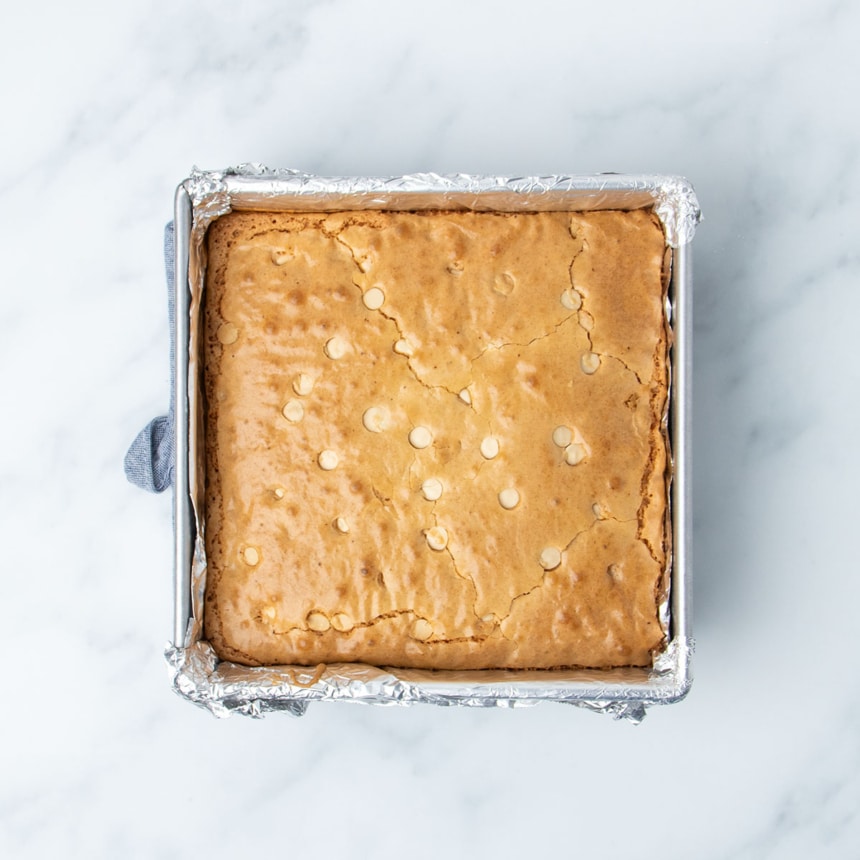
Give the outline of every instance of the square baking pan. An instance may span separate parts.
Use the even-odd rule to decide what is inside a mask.
[[[175,200],[175,442],[175,608],[173,641],[166,653],[176,691],[221,717],[236,712],[254,716],[280,709],[300,716],[311,701],[338,700],[372,704],[428,704],[515,707],[551,701],[577,705],[635,721],[641,720],[648,706],[676,702],[685,696],[691,684],[690,513],[691,244],[700,213],[694,191],[685,179],[668,176],[605,174],[593,176],[507,177],[421,174],[393,178],[323,177],[244,164],[226,171],[196,171],[177,188]],[[206,266],[205,233],[212,221],[229,211],[333,211],[354,209],[405,211],[450,209],[512,212],[652,209],[662,223],[672,260],[665,314],[671,331],[669,406],[667,424],[671,464],[670,505],[672,530],[667,599],[659,608],[668,643],[649,669],[431,671],[352,665],[248,667],[220,661],[202,636],[206,566],[202,502],[205,477],[202,410],[201,308]]]

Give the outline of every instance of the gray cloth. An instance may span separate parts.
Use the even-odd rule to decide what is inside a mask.
[[[175,460],[174,409],[175,372],[175,277],[174,273],[175,247],[174,225],[171,221],[164,229],[164,255],[168,293],[168,311],[170,335],[170,403],[168,415],[154,418],[137,436],[125,456],[124,464],[125,474],[130,482],[147,491],[161,493],[173,484]]]

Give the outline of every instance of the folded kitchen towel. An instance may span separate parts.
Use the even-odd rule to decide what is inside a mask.
[[[129,448],[124,461],[125,474],[130,482],[147,491],[161,493],[173,484],[175,460],[174,409],[175,371],[175,292],[174,287],[175,235],[173,222],[166,225],[164,235],[164,254],[168,292],[168,309],[170,336],[170,403],[168,415],[153,418],[139,434]]]

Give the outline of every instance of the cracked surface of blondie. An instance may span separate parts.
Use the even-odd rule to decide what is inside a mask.
[[[208,564],[204,630],[221,658],[252,665],[364,662],[372,665],[448,669],[646,666],[665,639],[657,614],[667,567],[667,449],[663,424],[668,382],[664,235],[658,219],[647,210],[576,213],[380,212],[300,213],[230,213],[209,227],[204,323],[207,477],[205,530]]]

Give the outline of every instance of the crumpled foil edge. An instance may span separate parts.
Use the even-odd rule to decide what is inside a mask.
[[[513,209],[517,208],[511,200],[517,198],[523,201],[523,208],[530,208],[527,197],[558,195],[568,192],[590,192],[596,209],[606,192],[617,193],[622,182],[625,193],[650,197],[654,211],[663,224],[668,244],[674,248],[691,242],[702,217],[695,191],[689,181],[679,176],[627,176],[609,173],[598,176],[555,176],[533,177],[479,176],[464,174],[445,175],[432,173],[420,173],[395,177],[320,177],[293,169],[271,169],[257,163],[248,163],[219,171],[204,171],[195,167],[183,184],[191,199],[194,214],[193,241],[201,240],[209,223],[231,209],[229,179],[251,178],[260,198],[288,193],[300,198],[314,197],[323,203],[358,192],[370,200],[387,199],[393,192],[407,195],[428,192],[456,195],[463,201],[472,196],[511,192],[506,205]]]
[[[445,673],[441,683],[432,679],[432,674],[349,664],[316,667],[248,667],[219,661],[210,644],[202,639],[206,560],[195,487],[191,487],[198,530],[191,569],[192,613],[183,647],[170,645],[164,650],[172,686],[177,693],[221,719],[236,713],[257,718],[276,711],[302,717],[311,701],[345,701],[362,704],[407,706],[420,703],[447,706],[522,708],[548,701],[577,706],[633,723],[642,722],[649,706],[675,702],[687,695],[692,679],[690,663],[694,648],[694,639],[677,635],[655,659],[651,670],[640,670],[636,684],[595,683],[599,672],[572,672],[567,680],[559,681],[557,672],[541,681],[512,679],[509,672],[492,673],[507,678],[486,683],[466,682],[465,673]],[[626,198],[633,205],[651,205],[663,224],[668,245],[675,249],[692,241],[701,214],[693,187],[682,177],[620,175],[524,177],[419,174],[397,177],[320,177],[290,169],[273,170],[258,164],[246,164],[220,171],[193,170],[182,186],[189,195],[193,213],[190,244],[197,261],[190,286],[197,300],[203,285],[204,238],[208,225],[231,210],[237,181],[250,180],[251,195],[242,187],[244,197],[262,203],[288,193],[295,199],[310,198],[313,208],[335,208],[343,198],[362,197],[362,208],[379,208],[395,196],[402,205],[421,204],[422,194],[446,195],[455,205],[473,208],[496,208],[500,199],[504,209],[533,208],[534,195],[568,195],[572,192],[590,208],[618,208],[618,200]],[[660,620],[668,630],[670,616],[668,595],[659,608]],[[477,196],[496,195],[491,205],[481,204]]]
[[[315,667],[248,667],[219,661],[211,645],[200,639],[184,649],[169,645],[165,651],[171,683],[176,692],[221,719],[236,713],[258,718],[275,711],[302,716],[311,702],[341,700],[361,704],[410,706],[414,704],[510,708],[529,707],[547,701],[577,706],[637,723],[644,719],[646,706],[674,703],[685,696],[690,686],[690,674],[682,664],[688,664],[695,647],[694,640],[678,637],[657,657],[649,675],[648,701],[642,701],[632,686],[621,699],[616,689],[604,697],[596,684],[594,698],[583,698],[578,682],[499,680],[481,683],[462,684],[462,692],[454,692],[458,681],[441,681],[435,691],[433,682],[411,681],[401,676],[406,672],[357,664],[337,664]],[[499,672],[492,675],[511,678],[515,672]],[[682,686],[676,681],[679,677],[687,679]],[[433,673],[410,673],[427,676]]]

